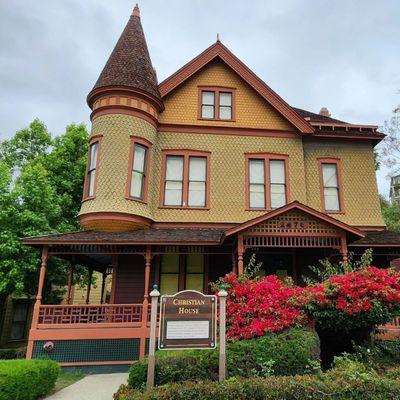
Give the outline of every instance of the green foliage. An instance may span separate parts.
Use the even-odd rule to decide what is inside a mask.
[[[387,201],[381,196],[380,199],[381,206],[382,216],[386,225],[388,229],[393,231],[400,232],[400,204],[397,203],[391,204]]]
[[[303,281],[309,285],[315,284],[319,282],[323,282],[327,280],[333,276],[348,273],[354,272],[361,269],[366,267],[371,266],[372,260],[372,249],[367,249],[363,254],[359,260],[354,260],[354,253],[350,252],[349,251],[347,263],[342,261],[337,264],[331,262],[328,258],[319,260],[319,266],[308,266],[308,267],[315,277],[307,277],[303,276]]]
[[[48,394],[54,386],[59,373],[60,368],[56,362],[45,360],[9,360],[5,361],[0,361],[0,400],[36,400]]]
[[[13,293],[30,295],[35,295],[40,263],[39,251],[20,244],[20,238],[57,232],[69,231],[78,229],[76,216],[80,206],[87,154],[88,133],[84,125],[71,125],[66,128],[66,133],[52,140],[50,134],[44,124],[38,120],[34,120],[29,127],[16,133],[11,140],[0,142],[0,297]],[[58,288],[65,285],[67,263],[60,260],[50,259],[44,290],[44,302],[56,302],[62,294]],[[79,265],[76,270],[75,282],[79,283],[87,274]]]
[[[399,365],[400,363],[400,340],[398,339],[396,340],[372,340],[366,343],[361,346],[355,346],[354,351],[351,357],[354,359],[359,361],[372,368],[377,369],[384,366]]]
[[[10,348],[4,349],[6,348],[0,348],[0,360],[5,360],[18,359],[25,358],[26,354],[26,349],[25,347],[19,348]]]
[[[400,382],[397,378],[399,374],[393,374],[385,376],[380,376],[372,370],[368,370],[363,364],[352,361],[346,358],[336,359],[336,367],[326,373],[320,373],[316,375],[300,376],[284,376],[260,378],[231,378],[221,383],[209,381],[175,383],[158,387],[148,392],[144,393],[123,385],[113,399],[118,400],[223,400],[227,399],[234,400],[302,400],[306,399],[321,400],[325,399],[346,400],[399,400]]]
[[[280,375],[291,375],[317,372],[319,368],[319,340],[315,332],[309,329],[290,329],[283,333],[276,333],[249,340],[236,341],[227,345],[227,366],[228,376],[245,377]],[[158,352],[156,361],[155,374],[155,381],[157,385],[188,380],[196,381],[203,380],[218,380],[219,350],[198,351],[172,352]],[[143,388],[146,382],[147,366],[147,360],[135,362],[130,369],[128,383],[132,388]]]

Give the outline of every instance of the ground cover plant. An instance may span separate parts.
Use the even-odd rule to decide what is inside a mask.
[[[36,400],[48,394],[53,389],[58,376],[60,368],[57,363],[47,360],[5,360],[0,362],[0,400]]]

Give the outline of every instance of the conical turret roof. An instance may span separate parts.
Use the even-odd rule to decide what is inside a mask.
[[[141,23],[139,9],[136,5],[130,18],[106,64],[89,96],[97,89],[113,86],[123,86],[140,90],[152,95],[158,99],[161,99],[158,87],[157,77],[152,65],[145,37]]]

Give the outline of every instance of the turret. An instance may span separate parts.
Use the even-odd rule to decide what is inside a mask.
[[[151,62],[141,22],[139,9],[136,5],[128,22],[96,83],[86,99],[91,110],[92,131],[89,144],[89,152],[82,206],[79,216],[80,223],[86,229],[102,231],[123,231],[148,227],[153,220],[151,203],[148,194],[150,190],[152,170],[151,161],[152,148],[156,141],[158,116],[164,106],[159,92],[156,74]]]

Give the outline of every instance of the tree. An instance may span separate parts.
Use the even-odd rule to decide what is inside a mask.
[[[385,122],[384,131],[387,136],[383,141],[381,145],[381,158],[384,165],[388,167],[393,175],[400,173],[400,105],[397,108],[393,110],[393,114],[390,120]]]
[[[40,263],[40,255],[38,251],[20,243],[20,238],[69,230],[78,228],[76,216],[80,206],[87,154],[88,133],[85,126],[72,124],[67,127],[65,134],[52,140],[44,124],[38,120],[34,120],[28,128],[18,131],[11,140],[0,142],[0,297],[15,293],[31,296],[36,293]],[[49,259],[46,283],[43,294],[46,301],[56,301],[60,294],[59,288],[65,285],[68,263],[58,259]],[[77,267],[77,281],[83,280],[86,271]]]
[[[400,233],[400,204],[396,203],[391,204],[385,199],[381,196],[380,199],[381,206],[382,216],[386,225],[389,230],[395,231]]]

